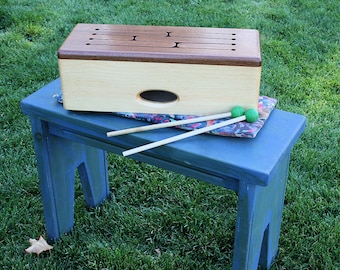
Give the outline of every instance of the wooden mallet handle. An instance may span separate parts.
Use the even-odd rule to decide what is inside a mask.
[[[193,123],[195,123],[212,120],[224,118],[229,117],[231,116],[231,112],[226,112],[228,113],[224,113],[206,116],[192,118],[183,120],[168,122],[137,127],[114,131],[107,132],[107,137],[110,137],[122,135],[133,133],[158,129],[182,125]]]
[[[232,109],[232,116],[238,115],[242,116],[240,116],[212,125],[208,126],[188,132],[175,136],[158,141],[128,150],[123,152],[123,156],[127,156],[141,152],[147,150],[160,146],[177,141],[194,136],[200,134],[216,129],[235,123],[246,120],[248,122],[254,122],[258,120],[259,116],[258,111],[254,109],[250,109],[246,111],[244,115],[240,115],[244,112],[244,111],[241,107],[242,112],[233,112],[235,108],[235,111],[239,111],[240,107],[236,107]]]
[[[123,156],[127,156],[141,152],[147,150],[180,140],[194,136],[200,134],[216,129],[241,121],[246,120],[246,117],[244,115],[231,119],[212,125],[202,128],[191,131],[175,136],[158,141],[134,148],[123,152]]]

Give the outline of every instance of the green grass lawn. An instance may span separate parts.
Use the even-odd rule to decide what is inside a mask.
[[[64,0],[57,1],[31,0],[0,0],[0,99],[1,103],[0,202],[0,268],[8,269],[229,269],[231,264],[236,211],[237,196],[232,192],[147,165],[113,155],[109,156],[111,190],[115,198],[94,209],[86,209],[79,182],[76,188],[75,217],[75,227],[72,233],[64,236],[55,244],[52,252],[38,256],[22,253],[29,244],[27,239],[45,235],[43,212],[29,121],[20,111],[20,100],[59,76],[57,61],[57,50],[76,23],[96,23],[251,28],[260,30],[263,69],[260,93],[278,99],[277,108],[305,115],[308,120],[307,128],[292,152],[278,256],[272,269],[340,269],[340,164],[340,71],[339,31],[340,27],[340,6],[338,0],[274,0],[270,1],[252,0],[227,1],[217,0],[154,0],[150,1],[134,0],[86,0],[82,1]]]

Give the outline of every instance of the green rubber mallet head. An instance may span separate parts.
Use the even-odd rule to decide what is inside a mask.
[[[257,110],[255,109],[249,109],[245,111],[245,113],[246,121],[250,123],[256,122],[259,118],[259,114]]]
[[[246,121],[250,123],[256,122],[259,118],[259,114],[257,110],[255,109],[249,109],[245,111],[241,106],[236,106],[232,108],[231,113],[232,118],[241,117],[239,116],[245,115]]]
[[[231,113],[232,118],[234,118],[244,115],[245,111],[241,106],[236,106],[232,108]]]

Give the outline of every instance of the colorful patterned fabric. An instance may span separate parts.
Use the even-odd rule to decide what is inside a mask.
[[[238,137],[251,138],[255,138],[257,134],[263,126],[265,122],[274,108],[277,102],[276,99],[264,96],[260,96],[258,106],[259,116],[259,120],[253,123],[249,123],[244,121],[233,124],[208,132],[210,134],[222,136]],[[197,117],[193,115],[182,115],[156,114],[136,113],[120,112],[114,114],[124,117],[148,122],[153,123],[158,123],[169,122],[187,119]],[[190,124],[177,126],[177,128],[188,130],[192,130],[201,128],[210,125],[216,124],[223,121],[225,121],[229,118],[223,118],[221,119],[208,121]]]
[[[255,138],[258,133],[264,125],[270,114],[274,108],[277,102],[276,99],[265,96],[260,96],[258,106],[259,116],[259,120],[253,123],[249,123],[245,121],[235,123],[209,132],[207,133],[220,136],[238,137],[243,138]],[[171,122],[190,118],[194,118],[198,116],[192,115],[161,114],[132,113],[126,112],[118,112],[113,114],[123,117],[138,120],[145,121],[153,124],[158,123]],[[202,128],[206,126],[216,124],[220,122],[228,120],[228,118],[221,118],[223,119],[214,120],[184,125],[180,125],[175,127],[185,130],[192,130]],[[62,103],[62,94],[58,94],[54,96],[58,101],[58,102]]]

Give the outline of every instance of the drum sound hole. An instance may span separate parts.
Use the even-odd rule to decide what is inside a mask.
[[[144,91],[139,94],[140,98],[144,100],[145,101],[160,103],[164,104],[166,103],[170,103],[174,102],[178,100],[178,96],[175,94],[169,91],[163,90],[148,90]]]

